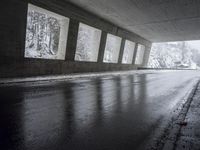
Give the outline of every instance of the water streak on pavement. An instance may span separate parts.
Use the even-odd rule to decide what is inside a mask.
[[[120,76],[113,76],[81,79],[73,81],[52,82],[46,83],[34,83],[22,84],[11,86],[0,86],[0,100],[1,98],[0,113],[1,120],[0,129],[0,149],[5,150],[59,150],[64,150],[68,149],[73,150],[110,150],[112,149],[117,150],[136,149],[142,145],[150,137],[152,133],[160,123],[163,118],[170,117],[170,113],[184,97],[186,92],[188,92],[200,77],[199,71],[178,71],[176,72],[167,72],[157,73],[131,74]]]

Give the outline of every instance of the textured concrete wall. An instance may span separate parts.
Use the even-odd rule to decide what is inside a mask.
[[[35,0],[30,0],[29,2],[40,7],[47,9],[54,12],[70,18],[70,23],[67,46],[66,55],[66,60],[54,60],[36,59],[24,58],[25,39],[26,31],[26,20],[28,4],[27,0],[8,0],[1,3],[0,8],[0,20],[1,18],[0,27],[0,77],[10,77],[31,76],[72,73],[85,72],[113,71],[116,70],[128,70],[135,69],[139,66],[132,65],[116,64],[111,64],[103,63],[103,57],[107,32],[133,41],[139,43],[143,44],[148,47],[151,47],[151,42],[150,42],[135,34],[120,28],[109,22],[75,6],[71,4],[62,1],[50,0],[45,0],[41,1]],[[82,22],[100,29],[103,31],[102,33],[100,49],[98,60],[99,61],[95,63],[87,62],[75,62],[74,59],[75,52],[77,39],[78,27],[79,22]],[[123,44],[122,43],[120,54],[122,55]],[[120,62],[122,58],[120,55],[119,62]]]

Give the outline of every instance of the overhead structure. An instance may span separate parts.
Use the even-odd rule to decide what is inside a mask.
[[[189,40],[200,40],[200,0],[64,0],[69,1],[113,23],[121,27],[137,34],[152,42],[180,41]]]

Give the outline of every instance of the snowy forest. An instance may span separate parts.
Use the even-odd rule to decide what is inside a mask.
[[[104,62],[108,62],[117,63],[118,61],[119,54],[121,43],[121,38],[110,34],[108,34],[107,37],[106,45],[104,55]]]
[[[40,11],[29,8],[29,10],[27,15],[27,19],[26,38],[25,57],[37,58],[56,59],[60,59],[58,54],[59,50],[59,43],[61,31],[61,23],[60,18],[57,18],[49,13],[45,13],[44,10]]]
[[[143,59],[145,50],[145,46],[144,45],[138,44],[137,52],[136,57],[135,64],[140,65],[143,63]]]
[[[199,69],[200,65],[200,59],[197,59],[200,57],[200,53],[199,49],[191,47],[187,42],[169,42],[167,43],[156,43],[152,45],[152,49],[150,55],[148,66],[148,67],[153,68],[169,68],[188,69]]]
[[[84,24],[80,23],[79,28],[79,30],[77,44],[75,58],[75,60],[80,61],[91,61],[96,62],[98,57],[99,48],[101,36],[101,30],[94,28]]]
[[[122,62],[124,64],[132,64],[133,56],[135,47],[135,43],[128,40],[126,40],[124,48],[124,50]]]

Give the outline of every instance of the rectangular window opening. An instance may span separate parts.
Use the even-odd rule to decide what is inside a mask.
[[[52,59],[58,59],[63,60],[65,59],[66,49],[67,40],[69,23],[69,18],[62,16],[52,12],[36,6],[29,4],[28,5],[27,22],[26,33],[25,56],[27,58],[31,58]]]
[[[117,36],[111,35],[113,34],[108,34],[107,37],[105,49],[104,53],[104,57],[103,62],[108,63],[117,63],[118,61],[120,49],[121,43],[122,38],[121,38]]]
[[[75,58],[76,61],[82,61],[97,62],[98,57],[99,49],[100,44],[101,36],[102,31],[98,29],[87,25],[82,23],[80,23],[79,26],[78,37],[76,49]]]
[[[127,40],[126,39],[125,43],[123,55],[122,62],[124,64],[132,64],[134,51],[135,47],[135,43],[131,41]]]
[[[136,57],[135,64],[138,65],[142,65],[143,61],[144,54],[145,50],[145,46],[141,44],[138,44]]]

